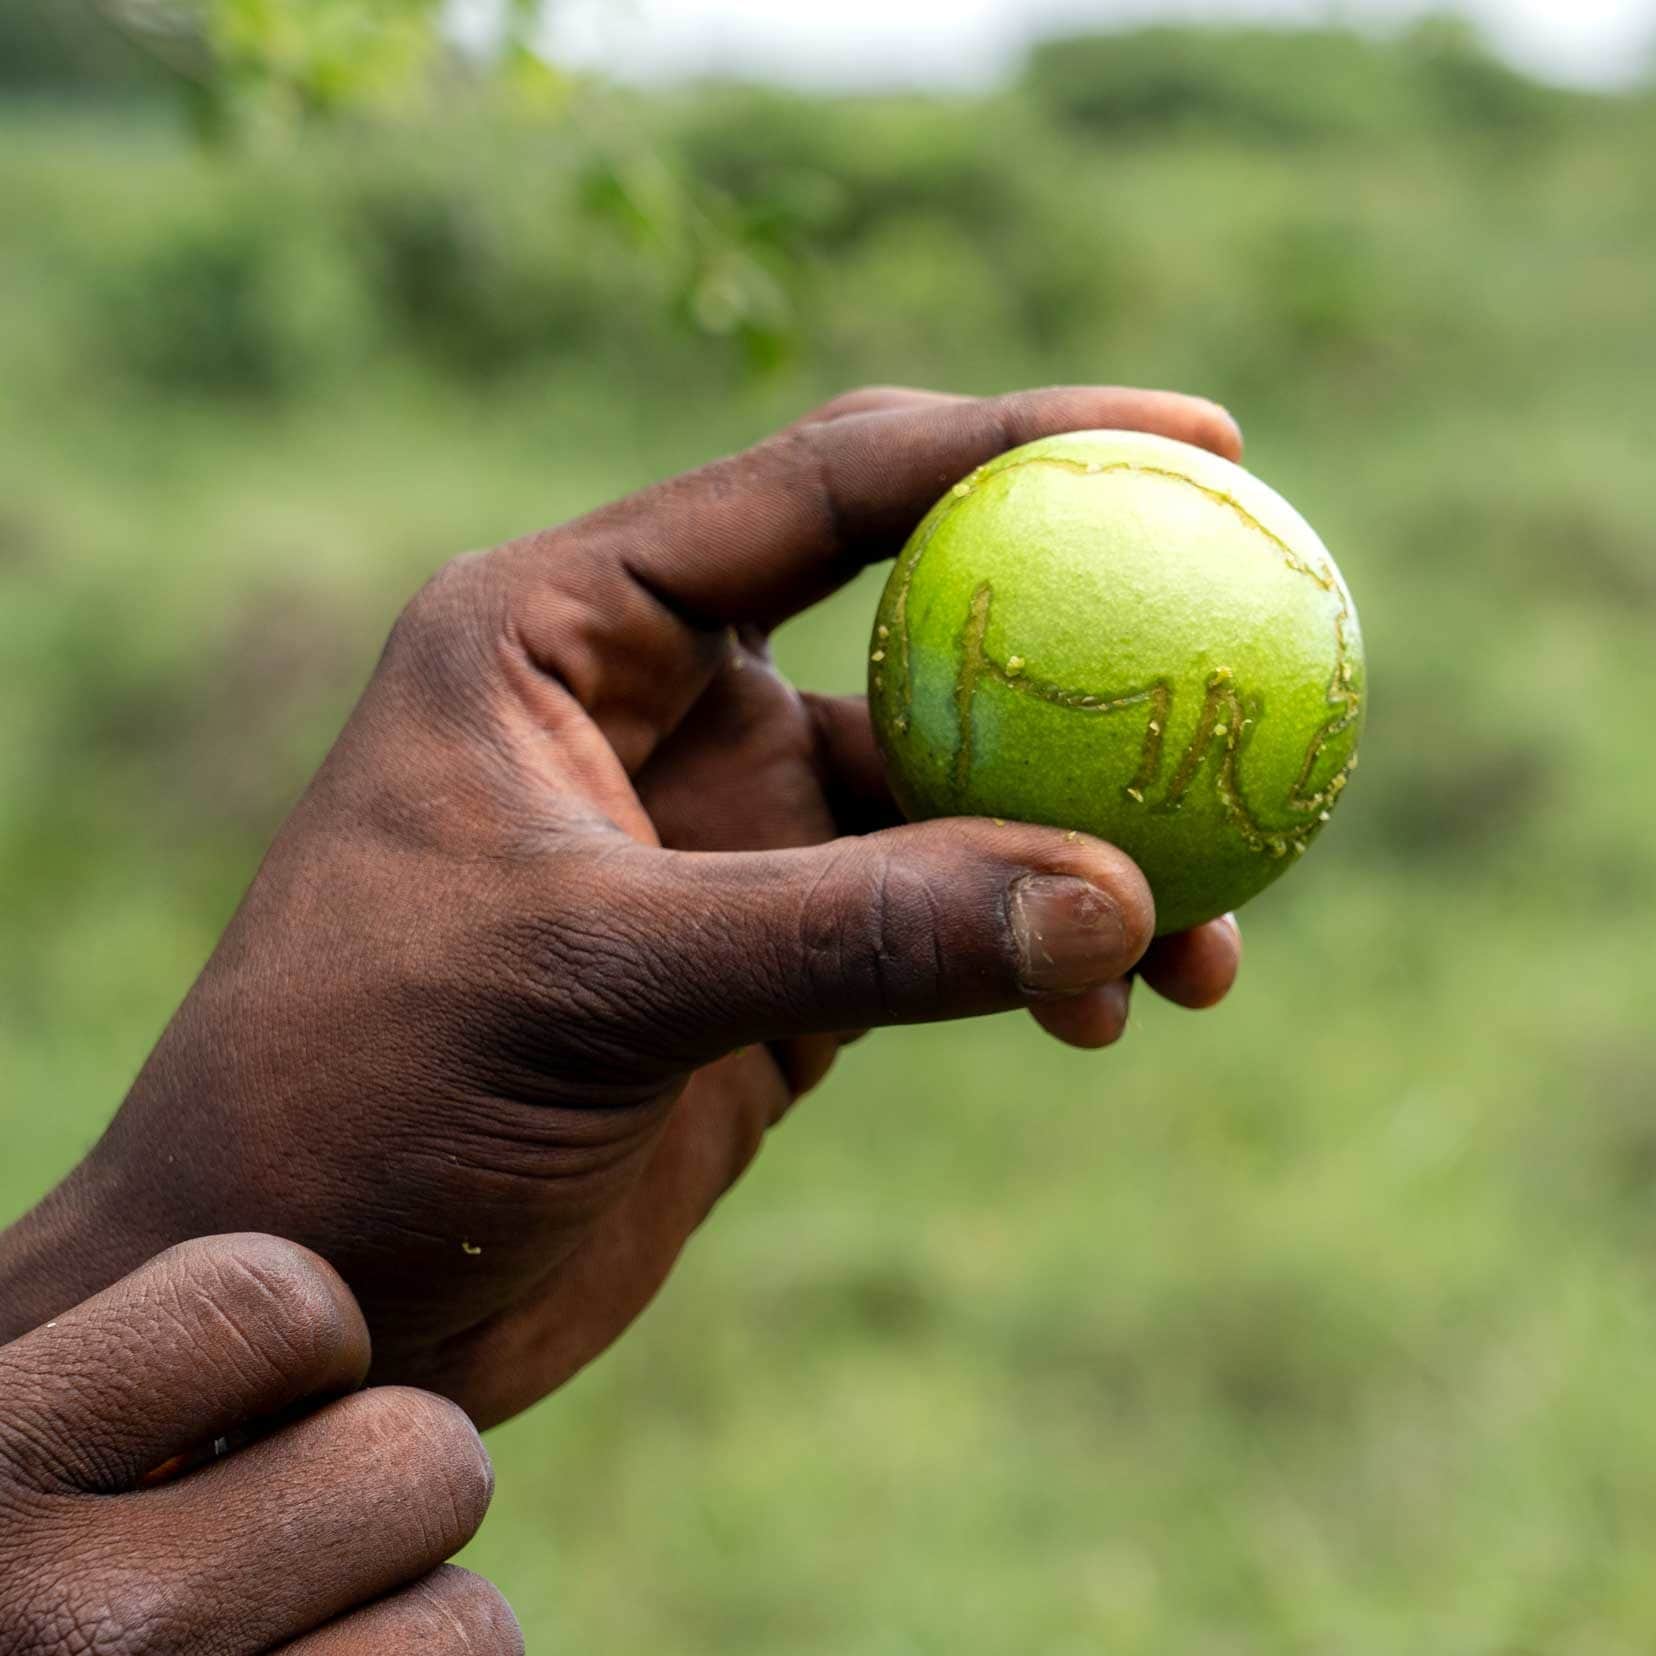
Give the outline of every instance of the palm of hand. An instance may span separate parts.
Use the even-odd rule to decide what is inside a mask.
[[[614,1201],[603,1203],[548,1280],[473,1333],[458,1353],[465,1374],[425,1371],[422,1383],[463,1394],[481,1419],[504,1417],[544,1394],[609,1345],[648,1302],[669,1272],[684,1242],[757,1153],[766,1131],[827,1072],[849,1032],[804,1035],[751,1045],[694,1070],[680,1085],[666,1086],[632,1124],[621,1159],[628,1175]],[[863,701],[801,694],[775,671],[763,636],[732,632],[701,694],[632,781],[630,795],[613,786],[602,791],[605,811],[639,837],[675,850],[698,852],[767,851],[820,844],[898,820],[885,788]]]

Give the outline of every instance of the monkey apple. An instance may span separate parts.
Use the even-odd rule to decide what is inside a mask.
[[[1116,843],[1139,863],[1155,895],[1158,934],[1186,929],[1240,906],[1297,862],[1329,819],[1356,765],[1366,688],[1362,640],[1352,599],[1323,542],[1289,503],[1247,471],[1202,449],[1142,432],[1088,431],[1047,438],[1007,452],[953,485],[924,519],[897,558],[878,609],[870,656],[870,709],[895,796],[910,818],[981,814],[1081,830]]]

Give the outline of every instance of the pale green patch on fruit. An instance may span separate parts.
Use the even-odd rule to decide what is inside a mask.
[[[1314,531],[1284,499],[1245,470],[1203,450],[1148,434],[1096,430],[1049,438],[1006,453],[945,493],[899,555],[879,606],[871,655],[870,706],[893,787],[908,816],[994,815],[1086,831],[1116,843],[1141,865],[1156,896],[1159,934],[1183,929],[1238,907],[1291,867],[1327,821],[1353,770],[1364,711],[1365,669],[1357,612],[1336,566]]]

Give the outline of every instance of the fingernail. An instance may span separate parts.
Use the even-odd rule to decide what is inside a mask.
[[[1009,916],[1019,957],[1019,981],[1031,993],[1075,992],[1119,978],[1130,966],[1125,925],[1119,907],[1105,892],[1079,877],[1059,875],[1024,875],[1013,882],[1009,895]]]

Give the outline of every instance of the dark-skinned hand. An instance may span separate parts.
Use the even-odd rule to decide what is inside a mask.
[[[224,1236],[187,1243],[0,1350],[0,1649],[15,1656],[373,1656],[416,1650],[434,1656],[522,1656],[523,1642],[510,1609],[487,1581],[442,1563],[474,1534],[491,1497],[490,1464],[473,1427],[454,1403],[399,1387],[357,1392],[370,1361],[363,1317],[336,1273],[306,1250],[267,1236]],[[215,1460],[211,1449],[251,1438],[251,1443]]]
[[[101,1144],[9,1241],[0,1283],[34,1322],[181,1237],[233,1229],[277,1232],[314,1248],[342,1271],[374,1331],[375,1376],[440,1391],[489,1424],[540,1398],[611,1342],[656,1291],[682,1246],[796,1097],[819,1081],[852,1032],[1026,1007],[1055,1036],[1080,1046],[1108,1045],[1127,1019],[1129,973],[1185,1006],[1211,1005],[1231,984],[1241,944],[1229,919],[1151,945],[1154,906],[1143,876],[1122,852],[1084,835],[973,819],[902,826],[885,790],[863,700],[802,695],[776,673],[766,646],[773,629],[896,549],[943,488],[1008,447],[1066,429],[1132,426],[1237,455],[1237,429],[1215,405],[1166,393],[1072,387],[982,400],[878,389],[841,398],[760,445],[571,523],[450,564],[408,606],[336,747],[274,843],[243,905]]]

